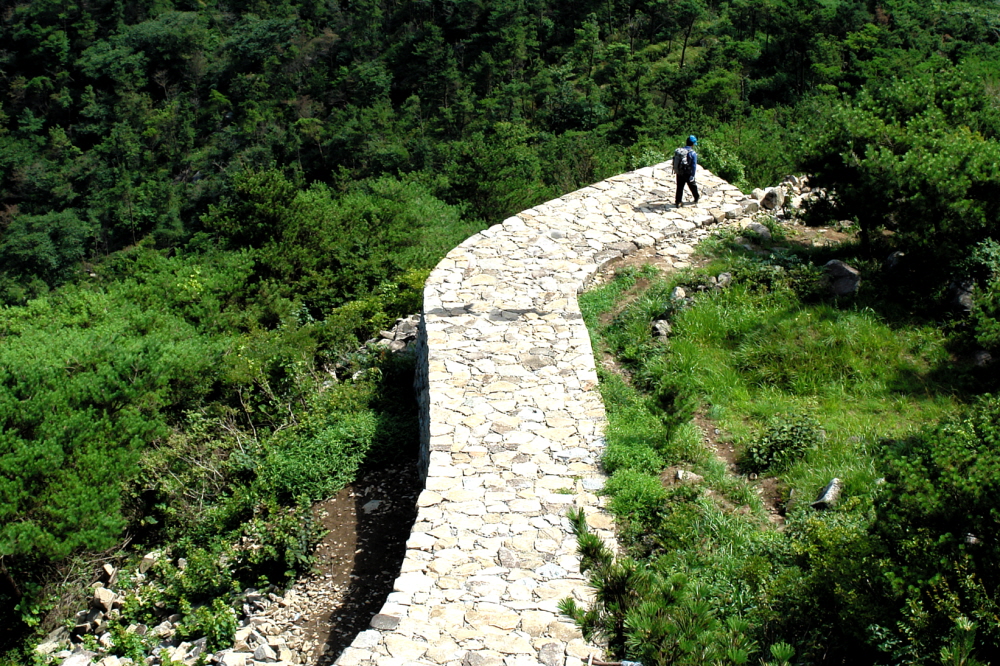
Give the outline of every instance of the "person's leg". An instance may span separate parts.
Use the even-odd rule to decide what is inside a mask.
[[[689,188],[694,198],[694,202],[697,203],[700,198],[696,183],[693,179],[688,182]]]
[[[676,181],[677,183],[675,199],[675,206],[681,206],[685,183],[687,182],[687,179],[681,175],[677,175]]]

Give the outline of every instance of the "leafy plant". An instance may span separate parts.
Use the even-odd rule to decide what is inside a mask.
[[[784,417],[776,417],[762,434],[744,448],[740,460],[741,469],[750,472],[779,472],[787,468],[803,456],[806,452],[820,444],[825,438],[825,434],[817,420],[809,415],[795,414]]]

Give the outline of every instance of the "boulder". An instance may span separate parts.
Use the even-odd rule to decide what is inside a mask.
[[[92,606],[105,612],[110,611],[118,599],[117,595],[112,590],[103,587],[95,589],[92,601]]]
[[[670,334],[672,330],[668,320],[659,319],[652,322],[652,330],[654,338],[666,339]]]
[[[277,654],[268,644],[264,644],[257,647],[253,654],[255,661],[273,662],[277,661]]]
[[[896,270],[901,266],[905,253],[901,251],[894,251],[883,261],[882,269],[887,272],[891,272]]]
[[[975,286],[973,281],[966,280],[959,282],[952,282],[949,288],[947,299],[949,307],[952,311],[958,314],[967,314],[972,311],[974,304],[973,294]]]
[[[767,210],[774,210],[783,206],[784,202],[784,192],[783,188],[778,187],[776,188],[768,188],[763,196],[760,200],[760,206]]]
[[[743,227],[747,230],[755,233],[763,239],[768,240],[772,238],[770,230],[763,224],[756,222],[749,222]]]
[[[676,480],[680,482],[689,483],[699,483],[704,481],[704,477],[689,471],[681,469],[676,471]]]
[[[727,272],[723,272],[718,275],[716,279],[716,287],[721,288],[725,288],[729,286],[732,281],[732,277],[731,273]]]
[[[827,277],[830,293],[836,296],[845,296],[855,293],[860,283],[860,274],[858,270],[850,266],[839,260],[830,260],[823,266]]]

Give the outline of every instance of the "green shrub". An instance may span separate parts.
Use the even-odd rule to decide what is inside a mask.
[[[296,499],[301,497],[316,500],[328,497],[354,478],[356,470],[373,444],[378,420],[372,412],[329,414],[325,419],[313,414],[297,426],[279,432],[267,443],[265,457],[257,470],[261,484],[267,491],[284,500]]]
[[[292,580],[296,574],[308,570],[316,560],[312,551],[322,536],[322,530],[312,513],[310,501],[303,498],[295,508],[282,507],[271,499],[258,507],[252,520],[246,521],[240,530],[238,547],[234,553],[233,567],[240,578],[259,587],[269,583],[282,583]]]
[[[176,629],[177,636],[182,639],[194,639],[203,637],[207,638],[206,651],[213,652],[231,646],[233,640],[233,636],[239,625],[236,613],[221,597],[216,597],[208,604],[195,607],[183,599],[180,608],[183,619]]]
[[[900,609],[894,630],[911,659],[937,653],[952,642],[955,626],[966,621],[977,625],[975,647],[992,660],[1000,640],[1000,628],[994,620],[1000,613],[1000,573],[996,565],[1000,558],[1000,542],[990,536],[1000,532],[1000,514],[995,506],[1000,487],[1000,398],[985,395],[964,414],[886,448],[883,457],[886,481],[876,500],[872,534],[887,546],[882,568],[894,608]]]
[[[971,317],[972,326],[976,342],[986,349],[1000,353],[1000,280],[994,280],[983,287],[976,296]]]
[[[825,435],[819,423],[811,416],[798,414],[773,419],[766,431],[747,446],[742,452],[739,463],[742,470],[748,472],[780,472],[802,457],[806,452],[823,441]]]

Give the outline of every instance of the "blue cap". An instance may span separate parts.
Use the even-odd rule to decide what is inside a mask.
[[[687,140],[688,143],[692,145],[696,145],[697,143],[697,137],[693,135],[690,135]]]

